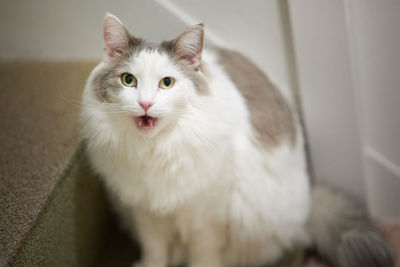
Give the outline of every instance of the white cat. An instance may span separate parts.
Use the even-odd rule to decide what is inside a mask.
[[[115,16],[107,13],[104,24],[105,58],[90,74],[83,96],[82,121],[82,133],[93,169],[100,174],[111,196],[113,204],[124,224],[139,241],[143,251],[142,260],[134,266],[158,267],[186,263],[190,266],[254,266],[274,262],[294,246],[310,245],[312,234],[306,229],[312,203],[304,153],[302,132],[289,104],[279,92],[254,65],[237,53],[221,49],[203,50],[204,28],[201,24],[190,27],[175,40],[154,44],[132,36]]]

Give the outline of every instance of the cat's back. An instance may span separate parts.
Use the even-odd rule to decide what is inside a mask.
[[[237,52],[225,49],[217,49],[216,52],[218,62],[223,68],[245,100],[250,114],[251,123],[261,144],[266,147],[274,147],[278,145],[284,140],[290,140],[291,143],[294,143],[296,139],[296,127],[292,109],[288,102],[280,92],[271,82],[264,73],[247,58]]]

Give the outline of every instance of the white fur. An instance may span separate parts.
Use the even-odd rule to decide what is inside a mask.
[[[157,267],[184,261],[193,266],[249,266],[272,262],[279,258],[285,250],[296,244],[307,242],[307,236],[304,225],[309,211],[309,191],[303,151],[303,141],[299,130],[295,147],[291,146],[289,140],[270,150],[264,149],[255,142],[245,101],[235,86],[217,63],[217,56],[209,51],[203,51],[203,59],[210,74],[208,78],[210,93],[198,94],[193,83],[182,74],[178,67],[172,64],[166,56],[156,52],[142,51],[129,65],[126,71],[134,73],[138,81],[138,89],[125,88],[113,98],[124,112],[114,112],[109,105],[98,101],[92,88],[92,80],[106,63],[102,63],[92,72],[84,93],[82,116],[82,133],[87,142],[90,159],[95,170],[101,175],[126,226],[137,235],[144,251],[143,259],[137,266]],[[144,114],[137,102],[141,100],[152,100],[154,104],[149,110],[149,114],[159,118],[159,126],[147,133],[143,133],[136,128],[133,117]],[[167,75],[176,78],[176,84],[169,90],[159,90],[157,86],[159,80]]]

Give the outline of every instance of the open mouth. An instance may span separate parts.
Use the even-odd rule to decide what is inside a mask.
[[[158,118],[149,116],[145,115],[142,115],[144,116],[135,117],[135,120],[138,128],[141,129],[145,130],[149,130],[155,127],[157,120],[157,119]]]

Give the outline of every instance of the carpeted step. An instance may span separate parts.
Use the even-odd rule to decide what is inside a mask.
[[[2,62],[0,66],[0,224],[0,267],[10,262],[21,263],[21,259],[27,259],[26,253],[35,253],[34,257],[39,257],[39,251],[28,249],[33,247],[33,243],[37,242],[39,249],[41,240],[54,251],[58,248],[62,251],[63,241],[58,243],[51,239],[76,222],[78,209],[73,205],[78,205],[78,191],[84,197],[87,192],[80,192],[76,186],[83,182],[64,174],[70,161],[78,146],[78,121],[80,109],[79,105],[83,88],[88,75],[95,65],[95,62]],[[85,187],[98,191],[97,181]],[[38,264],[28,266],[47,266]],[[54,254],[62,258],[60,254]]]

